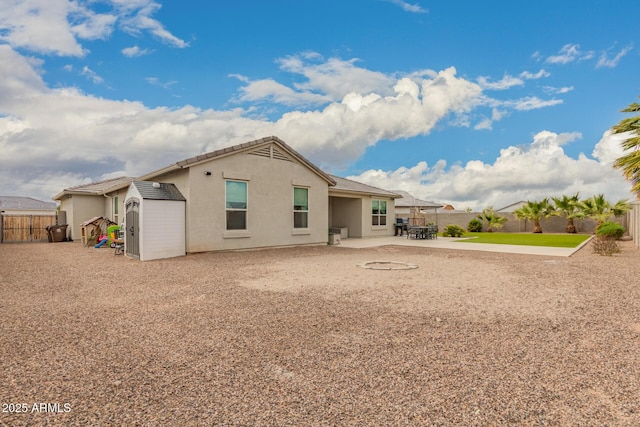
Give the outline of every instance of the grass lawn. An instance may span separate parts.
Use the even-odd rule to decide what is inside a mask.
[[[473,233],[467,232],[462,236],[463,242],[472,243],[506,244],[515,245],[539,246],[560,247],[564,247],[571,248],[576,247],[589,238],[592,235],[584,234],[554,234],[514,233],[487,232]]]

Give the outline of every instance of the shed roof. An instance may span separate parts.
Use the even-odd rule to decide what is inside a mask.
[[[409,193],[405,191],[399,190],[394,190],[394,192],[399,194],[402,198],[396,199],[395,204],[396,207],[410,207],[433,208],[440,208],[443,206],[434,202],[427,201],[416,198]]]
[[[0,196],[0,210],[56,210],[57,204],[53,202],[45,202],[30,197],[16,196]]]
[[[134,181],[132,184],[138,191],[143,199],[175,201],[187,201],[174,184],[153,182],[149,181]]]
[[[368,194],[394,198],[400,197],[400,195],[396,193],[348,179],[330,175],[336,184],[329,190],[334,191],[339,191]]]

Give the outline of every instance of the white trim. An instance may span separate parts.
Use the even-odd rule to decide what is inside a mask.
[[[251,234],[250,231],[246,230],[225,230],[223,237],[225,239],[247,238],[251,238]]]
[[[310,199],[309,195],[310,191],[310,187],[308,186],[292,185],[292,206],[293,204],[292,214],[291,218],[294,231],[295,230],[305,230],[309,229],[310,207]],[[307,191],[307,210],[295,210],[295,188],[306,189]],[[307,227],[303,227],[295,228],[295,213],[307,213]],[[293,233],[296,234],[311,234],[310,233]]]
[[[225,202],[224,209],[225,228],[225,232],[234,232],[249,231],[249,194],[248,181],[244,180],[232,179],[224,179]],[[245,183],[246,187],[246,209],[228,208],[226,207],[227,199],[227,182],[232,182]],[[228,229],[227,218],[226,214],[228,211],[239,212],[245,212],[245,229]],[[250,237],[248,236],[238,236],[241,237]]]
[[[309,228],[293,228],[291,233],[293,236],[300,235],[311,235],[311,229]]]

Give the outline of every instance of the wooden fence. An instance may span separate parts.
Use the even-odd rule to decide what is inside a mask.
[[[48,241],[48,232],[46,227],[56,224],[56,215],[29,215],[7,214],[2,214],[0,223],[1,235],[0,242],[5,243],[30,242],[44,242]]]

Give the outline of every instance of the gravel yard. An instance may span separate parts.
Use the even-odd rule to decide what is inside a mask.
[[[0,402],[0,425],[164,425],[187,426],[216,425],[270,426],[363,425],[479,425],[640,426],[640,252],[625,241],[621,253],[612,257],[595,256],[587,246],[569,258],[389,246],[377,248],[310,247],[199,254],[168,260],[141,262],[114,255],[111,249],[84,248],[78,243],[0,244]],[[406,262],[419,266],[410,270],[371,270],[356,265],[372,261]]]

